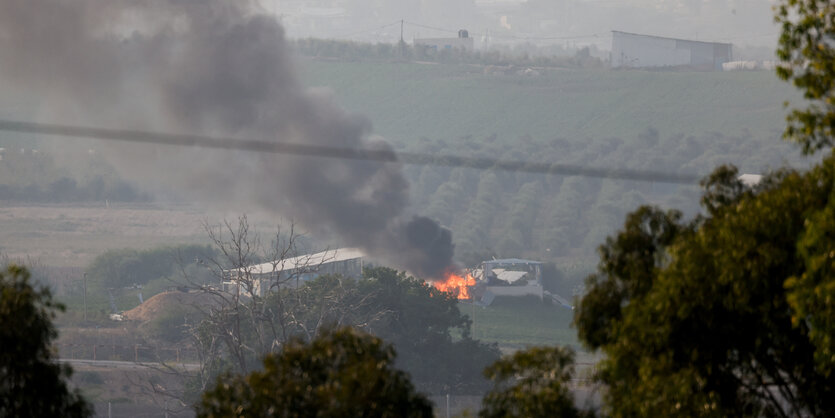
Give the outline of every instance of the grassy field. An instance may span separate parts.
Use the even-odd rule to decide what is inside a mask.
[[[474,320],[473,333],[474,338],[484,341],[497,343],[504,349],[513,349],[536,345],[570,345],[576,348],[578,344],[576,330],[571,327],[573,312],[567,308],[544,304],[534,297],[521,298],[499,297],[490,306],[482,307],[469,304],[460,304],[460,310]]]
[[[143,248],[180,243],[206,243],[207,237],[200,224],[208,215],[192,208],[167,208],[151,206],[128,205],[107,207],[103,205],[89,206],[10,206],[0,207],[0,253],[11,258],[31,258],[49,266],[67,266],[84,267],[99,254],[109,249],[129,247]]]
[[[204,221],[216,226],[225,219],[235,221],[237,214],[215,211],[196,205],[114,204],[107,207],[102,203],[56,205],[0,206],[0,255],[14,259],[32,259],[43,265],[62,267],[84,267],[97,256],[109,249],[128,248],[145,249],[159,246],[183,244],[210,244],[203,226]],[[273,231],[278,220],[274,215],[263,213],[248,213],[252,226],[266,233]]]
[[[509,75],[487,75],[481,66],[375,62],[349,62],[305,60],[302,64],[305,79],[309,86],[325,86],[333,91],[335,100],[349,109],[364,114],[374,123],[375,131],[395,143],[403,144],[422,137],[452,139],[468,135],[481,139],[496,134],[499,139],[512,141],[524,135],[543,142],[558,137],[576,140],[612,137],[632,137],[653,126],[663,137],[676,134],[699,135],[708,132],[721,132],[727,135],[740,135],[747,131],[756,137],[775,139],[784,126],[783,101],[800,99],[790,85],[779,80],[773,72],[661,72],[594,70],[543,70],[539,76]]]

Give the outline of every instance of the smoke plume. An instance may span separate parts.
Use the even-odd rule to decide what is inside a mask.
[[[325,92],[308,91],[300,84],[282,27],[272,17],[258,14],[256,4],[237,0],[166,0],[144,1],[114,0],[5,0],[0,3],[0,84],[11,87],[0,92],[5,96],[21,93],[38,99],[40,119],[49,122],[117,128],[218,135],[347,148],[368,148],[393,153],[388,143],[372,137],[370,121],[339,108]],[[363,248],[371,254],[428,279],[437,278],[452,265],[451,233],[429,218],[405,216],[408,200],[408,184],[398,163],[303,158],[236,152],[121,144],[105,146],[108,156],[126,176],[145,184],[162,183],[209,204],[256,205],[294,219],[311,231],[337,234],[345,244]]]

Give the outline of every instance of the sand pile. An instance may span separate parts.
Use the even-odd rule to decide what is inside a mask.
[[[162,315],[167,311],[174,309],[198,309],[202,307],[207,308],[212,302],[212,296],[202,292],[190,292],[168,291],[156,295],[148,299],[142,304],[131,310],[124,312],[124,316],[126,320],[143,322],[149,321]]]

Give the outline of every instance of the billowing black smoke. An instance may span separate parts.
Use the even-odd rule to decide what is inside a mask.
[[[135,129],[208,134],[347,148],[370,148],[393,153],[386,141],[371,138],[371,124],[365,118],[346,112],[330,100],[327,93],[306,91],[298,80],[282,28],[273,18],[258,14],[254,5],[242,0],[165,0],[143,1],[117,0],[3,0],[0,4],[0,81],[3,97],[38,97],[41,119],[52,122]],[[329,159],[294,158],[269,155],[122,145],[106,150],[126,174],[139,181],[166,184],[211,204],[245,205],[253,203],[296,220],[311,230],[337,234],[345,244],[356,246],[427,279],[438,278],[452,263],[451,233],[429,218],[404,216],[408,203],[408,185],[399,164]]]

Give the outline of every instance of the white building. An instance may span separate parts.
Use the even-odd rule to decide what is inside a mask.
[[[722,64],[732,60],[732,44],[696,41],[637,34],[617,31],[613,31],[612,49],[610,62],[612,68],[647,68],[682,67],[695,70],[710,71],[722,71]]]
[[[223,284],[226,291],[232,293],[238,292],[248,294],[249,290],[244,287],[251,285],[253,294],[263,296],[278,286],[287,287],[299,287],[308,281],[324,275],[339,275],[345,278],[359,279],[362,275],[364,253],[356,248],[341,248],[312,254],[308,254],[225,271]]]
[[[414,45],[438,51],[445,50],[452,50],[456,49],[470,51],[474,49],[474,42],[473,38],[470,38],[467,30],[459,30],[457,38],[423,38],[414,40]]]

